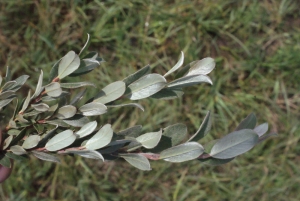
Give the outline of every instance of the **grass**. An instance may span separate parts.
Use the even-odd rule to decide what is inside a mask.
[[[300,60],[300,21],[299,2],[290,0],[234,1],[230,0],[168,1],[135,0],[109,1],[86,0],[60,1],[2,0],[0,7],[0,58],[1,74],[4,74],[5,66],[9,65],[14,72],[13,77],[26,73],[31,76],[27,88],[34,88],[41,68],[46,75],[53,63],[70,50],[79,51],[86,39],[86,33],[90,33],[92,38],[90,49],[97,51],[107,62],[84,79],[96,82],[99,89],[111,82],[122,79],[147,64],[151,64],[154,72],[164,73],[176,63],[181,49],[185,54],[185,63],[210,56],[216,59],[218,67],[211,73],[214,86],[202,85],[185,89],[185,95],[181,100],[163,101],[144,100],[139,102],[147,109],[144,113],[128,108],[113,111],[100,119],[102,123],[111,122],[117,131],[133,125],[142,124],[145,131],[154,131],[177,122],[187,123],[190,135],[198,128],[207,110],[211,110],[214,115],[213,129],[208,137],[202,143],[222,136],[228,133],[250,112],[255,112],[261,123],[269,122],[271,128],[279,133],[279,137],[267,141],[226,165],[218,167],[209,167],[194,161],[181,164],[171,164],[164,162],[152,162],[152,172],[141,172],[121,161],[102,164],[94,161],[77,158],[65,157],[61,165],[40,161],[33,158],[24,163],[16,163],[12,176],[0,188],[0,200],[91,200],[175,200],[300,200],[298,189],[300,179],[299,163],[300,115],[300,70],[299,66]],[[27,92],[26,88],[21,95],[25,96]],[[89,91],[90,96],[96,91]]]

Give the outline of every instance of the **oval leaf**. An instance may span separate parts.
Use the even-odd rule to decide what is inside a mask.
[[[72,154],[76,154],[82,157],[93,159],[101,160],[104,161],[104,159],[102,155],[102,154],[97,151],[93,150],[71,150],[64,153]]]
[[[210,112],[208,112],[205,117],[199,129],[198,130],[188,141],[197,141],[201,139],[210,131],[211,127],[211,123]]]
[[[211,150],[210,155],[215,158],[224,159],[232,158],[248,151],[253,148],[253,146],[257,143],[258,139],[258,135],[252,130],[248,129],[241,129],[243,130],[236,131],[229,134],[217,141],[217,143],[213,146]]]
[[[249,114],[243,121],[242,119],[242,121],[235,130],[237,131],[243,129],[254,129],[256,125],[257,121],[256,117],[254,113]]]
[[[91,122],[90,122],[82,127],[81,128],[81,129],[74,134],[79,135],[79,138],[81,138],[89,135],[95,130],[97,126],[97,122],[95,121]]]
[[[32,151],[31,153],[36,157],[42,160],[47,161],[53,162],[60,163],[60,162],[59,158],[56,157],[50,154],[42,152],[36,151]]]
[[[204,75],[192,75],[190,76],[186,76],[178,79],[171,82],[166,86],[169,88],[181,88],[195,85],[201,83],[208,83],[212,85],[212,81],[211,80],[208,76]]]
[[[80,107],[79,110],[84,116],[94,116],[103,114],[107,112],[107,108],[104,104],[96,102],[92,102],[87,104],[86,104]]]
[[[41,69],[41,73],[39,77],[38,84],[37,84],[35,92],[31,98],[32,99],[38,96],[42,92],[43,88],[42,86],[43,82],[43,72]]]
[[[148,74],[149,74],[151,69],[149,65],[146,66],[134,73],[135,74],[130,75],[123,80],[123,81],[126,85],[127,86],[136,81],[142,77]]]
[[[65,106],[64,106],[58,109],[57,116],[57,118],[61,119],[65,119],[73,117],[76,113],[77,111],[76,107],[75,107],[72,105],[67,105]]]
[[[45,148],[49,151],[56,151],[64,148],[67,147],[73,143],[76,139],[76,135],[74,135],[72,130],[67,130],[60,133],[59,133],[52,138],[46,143]]]
[[[11,135],[7,137],[4,142],[3,150],[4,150],[9,146],[12,141],[13,137],[12,135]]]
[[[165,77],[172,73],[182,66],[182,65],[184,61],[184,54],[181,50],[181,55],[179,60],[174,67],[173,67],[163,76]]]
[[[260,137],[264,135],[268,130],[268,123],[264,123],[254,128],[254,130],[258,135]]]
[[[145,156],[138,154],[120,154],[119,156],[123,158],[129,163],[133,166],[141,170],[151,170],[151,167],[149,161]]]
[[[179,123],[167,127],[163,129],[163,133],[160,141],[157,146],[153,149],[150,151],[156,153],[172,147],[177,145],[186,137],[187,133],[187,128],[185,124]]]
[[[71,51],[67,53],[61,60],[58,67],[58,78],[61,79],[67,76],[72,73],[76,70],[77,70],[80,64],[80,60],[78,56],[79,55],[76,55],[74,51]]]
[[[121,81],[116,81],[118,82],[114,82],[108,85],[101,90],[99,94],[95,97],[93,102],[98,102],[104,104],[115,100],[122,96],[124,93],[126,88],[125,83]]]
[[[114,105],[110,105],[106,106],[109,108],[118,107],[136,107],[142,110],[143,112],[144,110],[143,106],[139,105],[141,104],[135,103],[127,103],[129,104],[124,104]]]
[[[134,126],[118,132],[117,135],[130,137],[134,137],[135,138],[139,136],[142,130],[142,126],[140,125],[136,125],[138,126]]]
[[[45,91],[49,97],[50,96],[53,97],[57,97],[61,95],[62,94],[62,90],[59,83],[58,82],[55,82],[51,83],[49,85],[45,86]]]
[[[99,149],[109,144],[111,141],[113,135],[113,131],[110,124],[107,124],[103,126],[92,138],[88,140],[85,146],[86,148],[90,150],[94,150]]]
[[[129,92],[128,97],[132,100],[137,100],[141,99],[146,98],[156,93],[162,89],[166,86],[166,79],[162,76],[158,74],[150,74],[141,78],[128,86],[128,89],[130,90],[130,94]]]
[[[90,122],[88,118],[84,116],[77,114],[75,116],[69,119],[61,120],[65,123],[74,127],[81,127],[85,125]]]
[[[31,94],[30,89],[27,96],[27,97],[24,102],[22,108],[19,112],[20,114],[24,112],[27,108],[30,102],[30,98]]]
[[[6,91],[2,93],[0,93],[0,99],[3,100],[11,98],[15,95],[15,92],[13,91]]]
[[[181,144],[177,146],[169,148],[169,149],[163,151],[160,155],[160,159],[163,159],[170,162],[182,162],[195,159],[199,157],[204,151],[204,148],[199,143],[195,142],[186,142],[188,143]]]
[[[11,146],[10,149],[11,152],[17,155],[23,155],[27,153],[25,149],[18,145],[13,145],[15,146]]]
[[[40,104],[31,104],[31,108],[32,107],[37,111],[41,112],[45,112],[49,110],[49,106],[47,104],[43,103],[38,103]]]
[[[66,88],[71,89],[83,87],[87,86],[91,86],[96,87],[95,84],[94,84],[90,82],[79,82],[75,83],[60,83],[61,88]]]
[[[194,62],[186,76],[193,75],[200,75],[198,74],[206,75],[210,73],[215,67],[216,64],[213,58],[208,57],[201,60]]]
[[[159,142],[161,138],[162,134],[162,130],[161,130],[157,132],[152,132],[144,134],[136,138],[137,141],[141,143],[143,147],[150,149],[155,147]]]
[[[40,140],[40,136],[38,135],[30,135],[30,136],[26,138],[22,146],[24,149],[29,149],[34,148],[38,144]]]
[[[10,99],[1,100],[0,103],[0,109],[4,107],[10,103],[14,98],[10,98]]]

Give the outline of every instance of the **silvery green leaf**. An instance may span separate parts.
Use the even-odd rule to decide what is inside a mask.
[[[65,120],[55,119],[53,120],[49,120],[44,123],[57,126],[68,128],[66,127],[70,127],[71,126],[63,121]]]
[[[51,83],[45,86],[45,92],[46,92],[48,96],[55,97],[57,97],[61,95],[62,94],[62,90],[59,83],[58,82],[54,82],[52,83]]]
[[[125,151],[130,152],[135,151],[137,149],[141,148],[143,146],[142,143],[138,142],[135,138],[130,137],[126,137],[127,140],[131,140],[131,141],[126,147],[127,150]]]
[[[165,161],[174,162],[182,162],[195,159],[199,157],[204,152],[204,148],[199,143],[195,142],[186,142],[188,143],[181,144],[174,147],[172,147],[161,152],[160,157],[160,159],[164,159]]]
[[[8,147],[12,141],[13,137],[12,135],[11,135],[7,137],[4,142],[3,150],[5,150],[7,147],[8,149]]]
[[[55,131],[58,127],[58,126],[57,124],[55,128],[48,131],[43,135],[41,140],[39,141],[38,146],[42,146],[44,147],[46,143],[47,143],[49,139],[53,137],[55,133]]]
[[[58,107],[58,104],[56,104],[52,105],[51,107],[49,107],[48,111],[44,113],[45,117],[44,118],[45,120],[51,118],[54,114]]]
[[[97,67],[100,66],[101,63],[105,61],[99,61],[96,59],[89,58],[81,60],[79,68],[76,70],[71,74],[69,76],[73,77],[78,76],[89,73],[91,71]]]
[[[201,60],[194,62],[191,66],[189,70],[189,71],[186,76],[195,75],[200,75],[198,74],[206,75],[210,73],[215,67],[216,64],[213,58],[208,57]]]
[[[41,99],[43,102],[51,102],[51,101],[54,101],[57,100],[57,97],[56,98],[54,98],[50,96],[43,96]],[[59,96],[58,97],[59,97]]]
[[[61,88],[66,88],[71,89],[83,87],[87,86],[91,86],[96,87],[95,84],[94,84],[90,82],[79,82],[75,83],[60,83]]]
[[[44,103],[39,103],[37,104],[31,104],[31,108],[32,107],[37,111],[41,112],[45,112],[49,110],[50,107],[46,104]]]
[[[210,112],[208,111],[203,121],[198,130],[188,141],[198,141],[204,137],[209,132],[211,128],[211,119]]]
[[[49,76],[49,80],[47,81],[51,82],[54,78],[56,78],[58,74],[58,67],[60,62],[62,58],[61,59],[55,62],[51,69]]]
[[[172,73],[181,67],[184,61],[184,54],[181,50],[181,55],[179,60],[178,61],[175,65],[175,66],[170,69],[164,76],[165,77]]]
[[[67,151],[66,153],[71,154],[76,154],[82,157],[88,158],[91,159],[101,160],[104,161],[104,159],[102,155],[102,154],[97,151],[93,150],[69,150],[71,151]]]
[[[79,55],[76,55],[74,51],[71,51],[67,53],[61,60],[58,67],[58,78],[61,79],[69,75],[75,71],[76,70],[77,70],[80,64],[80,60],[78,56]]]
[[[149,65],[146,66],[134,73],[135,74],[130,75],[123,80],[123,81],[126,85],[127,86],[136,81],[142,77],[148,74],[149,74],[151,69]]]
[[[89,47],[90,41],[90,36],[87,32],[87,40],[85,44],[81,50],[79,54],[80,56],[84,51],[85,53],[85,50]]]
[[[31,151],[32,154],[36,157],[42,160],[47,161],[58,163],[60,163],[60,162],[59,158],[56,157],[50,154],[43,152],[35,151]]]
[[[137,168],[141,170],[151,170],[151,167],[149,161],[145,156],[138,154],[120,154],[119,156],[125,159],[128,163]]]
[[[25,83],[29,77],[28,75],[23,75],[14,80],[15,81],[17,82],[12,86],[9,88],[9,90],[16,91],[20,89]]]
[[[108,85],[101,90],[95,97],[93,101],[94,102],[98,102],[104,104],[115,100],[122,96],[124,94],[126,87],[124,82],[120,81],[116,81]]]
[[[105,147],[101,149],[97,150],[102,154],[110,154],[117,151],[118,150],[123,147],[125,143],[122,144],[122,143],[118,144],[117,144],[110,146],[110,144],[109,144]]]
[[[215,166],[222,165],[228,163],[234,159],[235,159],[235,157],[231,158],[224,159],[220,159],[211,157],[207,158],[204,159],[200,156],[198,160],[201,162],[206,163],[204,164]],[[204,145],[204,149],[206,153],[209,153],[213,147],[218,141],[218,139],[214,140],[213,140],[209,142]]]
[[[136,107],[142,110],[143,112],[144,110],[144,109],[140,104],[136,103],[127,103],[129,104],[125,104],[113,105],[107,105],[108,108],[119,107]]]
[[[104,104],[96,102],[92,102],[87,104],[86,104],[80,107],[79,110],[84,116],[94,116],[103,114],[107,112],[107,108]]]
[[[10,81],[11,77],[11,71],[9,67],[10,66],[7,66],[6,71],[5,80],[6,82]]]
[[[0,94],[0,99],[3,100],[15,97],[15,92],[13,91],[6,91]]]
[[[90,52],[83,57],[83,59],[96,59],[98,56],[98,52],[94,51]]]
[[[177,88],[179,89],[174,88],[174,89],[165,88],[156,93],[149,97],[151,97],[151,98],[167,100],[178,98],[179,98],[185,93],[181,90],[183,89]]]
[[[79,135],[79,138],[82,138],[89,135],[95,130],[97,126],[97,122],[95,121],[93,121],[88,123],[82,127],[81,128],[81,129],[74,134]]]
[[[15,81],[10,81],[6,82],[2,88],[1,87],[2,92],[9,90],[18,82]]]
[[[129,85],[128,88],[129,92],[128,97],[132,100],[137,100],[141,99],[146,98],[156,93],[165,87],[167,83],[166,84],[166,79],[162,76],[158,74],[148,74],[136,81]]]
[[[66,119],[62,121],[68,124],[74,127],[81,127],[90,122],[88,118],[82,115],[78,114],[76,114],[76,115],[69,119]]]
[[[17,129],[11,129],[9,130],[8,130],[7,134],[12,135],[17,135],[21,132]]]
[[[24,142],[22,146],[25,149],[29,149],[33,148],[37,146],[40,140],[40,136],[38,135],[31,135],[27,137]]]
[[[28,129],[24,128],[23,128],[18,135],[14,138],[13,139],[11,143],[11,145],[16,145],[19,141],[23,139]]]
[[[40,94],[43,90],[42,83],[43,85],[43,72],[41,69],[41,73],[39,77],[35,92],[31,98],[31,99],[35,98],[40,95]]]
[[[124,146],[124,145],[129,143],[133,140],[123,139],[121,140],[115,140],[110,142],[107,146],[107,147],[110,146],[120,145]]]
[[[10,160],[6,155],[5,157],[5,153],[0,153],[0,165],[6,167],[10,167],[8,168],[13,167],[10,165],[12,165]]]
[[[28,120],[24,118],[23,114],[17,114],[15,119],[21,123],[27,124],[28,123],[30,122]]]
[[[23,155],[27,153],[25,149],[18,145],[13,145],[15,146],[11,146],[9,150],[13,153],[17,155]]]
[[[277,133],[273,132],[272,132],[268,134],[265,134],[260,137],[259,138],[258,142],[255,144],[258,144],[264,141],[270,137],[276,137],[279,135]]]
[[[141,135],[135,139],[142,144],[142,146],[148,149],[154,148],[159,142],[161,138],[162,134],[162,130],[161,130],[157,132],[152,132]]]
[[[76,139],[76,134],[75,136],[72,130],[67,130],[60,133],[59,133],[52,138],[46,143],[45,148],[49,151],[57,151],[61,149],[65,148],[72,144]]]
[[[167,127],[163,129],[163,133],[160,141],[157,146],[153,149],[149,150],[154,153],[160,152],[166,149],[177,145],[183,141],[186,137],[187,133],[187,128],[185,124],[179,123]]]
[[[0,76],[0,86],[1,86],[3,79],[1,75]]]
[[[254,113],[249,114],[243,121],[242,119],[242,121],[235,130],[237,131],[243,129],[254,129],[256,125],[257,121],[256,117]]]
[[[29,89],[27,97],[24,102],[22,108],[19,112],[19,114],[23,113],[27,108],[30,102],[31,98],[31,92]]]
[[[103,126],[93,137],[88,140],[85,146],[87,149],[92,150],[100,149],[100,148],[104,147],[110,143],[113,135],[113,131],[110,124],[107,124]]]
[[[181,123],[178,123],[167,127],[163,129],[163,136],[172,138],[171,139],[171,146],[173,146],[177,145],[186,137],[187,133],[187,129],[186,125]]]
[[[76,113],[77,112],[77,108],[71,105],[68,105],[64,106],[58,109],[57,116],[56,114],[57,118],[61,119],[65,119],[73,117]]]
[[[212,85],[212,81],[211,80],[208,76],[204,75],[192,75],[190,76],[186,76],[173,81],[169,83],[168,83],[167,87],[170,88],[181,88],[195,85],[201,83],[208,83]]]
[[[0,109],[4,107],[10,103],[14,98],[8,98],[10,99],[0,100]]]
[[[71,100],[70,105],[74,105],[79,102],[82,97],[83,97],[86,92],[86,89],[83,90],[77,94],[76,93],[75,97]]]
[[[254,130],[258,135],[260,137],[264,135],[268,130],[268,123],[264,123],[254,128]]]
[[[139,136],[142,130],[142,126],[140,125],[136,125],[138,126],[134,126],[121,131],[117,133],[117,135],[124,136],[133,137],[135,138]]]
[[[26,160],[26,157],[15,154],[11,152],[6,152],[5,155],[6,156],[11,159],[15,160],[22,161]]]
[[[258,141],[258,136],[253,130],[247,129],[241,129],[243,130],[236,131],[229,134],[217,141],[217,142],[212,148],[210,154],[212,157],[222,159],[226,159],[235,157],[248,151],[253,148],[253,147]]]

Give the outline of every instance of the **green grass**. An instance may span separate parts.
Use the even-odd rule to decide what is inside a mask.
[[[152,162],[152,172],[139,171],[122,161],[118,161],[102,164],[95,161],[69,157],[62,158],[62,164],[57,165],[32,158],[24,163],[16,162],[12,175],[0,188],[0,199],[13,201],[24,200],[92,200],[175,200],[300,200],[298,191],[300,179],[299,163],[300,115],[300,67],[300,21],[299,2],[290,0],[236,1],[229,0],[175,1],[126,0],[118,1],[90,1],[86,0],[60,1],[2,0],[0,6],[0,73],[4,76],[5,66],[10,66],[14,73],[14,77],[23,74],[31,75],[27,88],[34,88],[41,68],[47,76],[53,63],[70,50],[79,51],[85,42],[87,33],[91,33],[92,43],[89,49],[97,51],[107,62],[88,76],[80,78],[96,82],[99,89],[113,81],[122,79],[147,64],[151,64],[154,72],[164,73],[176,63],[181,50],[185,52],[185,63],[209,56],[216,59],[217,67],[210,75],[215,85],[209,86],[204,84],[186,89],[182,100],[156,101],[150,99],[139,101],[147,110],[143,113],[137,109],[127,108],[116,110],[101,117],[100,123],[111,122],[116,131],[133,125],[142,124],[145,131],[154,131],[177,122],[187,123],[190,135],[198,128],[207,110],[211,110],[214,115],[213,128],[209,136],[204,139],[202,143],[222,136],[232,131],[239,121],[252,111],[258,116],[260,123],[269,122],[270,127],[279,133],[279,137],[267,141],[228,164],[218,167],[209,167],[195,161],[178,164],[172,164],[165,162]],[[19,96],[25,96],[28,89],[24,89]],[[97,91],[90,90],[90,96]]]

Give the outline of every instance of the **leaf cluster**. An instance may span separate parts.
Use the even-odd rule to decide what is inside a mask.
[[[42,160],[54,162],[60,161],[57,155],[77,155],[87,158],[106,161],[122,158],[133,166],[142,170],[151,170],[149,160],[163,160],[176,163],[192,160],[197,160],[213,165],[223,164],[248,151],[262,141],[275,134],[265,134],[268,130],[268,124],[266,123],[256,126],[257,122],[255,115],[251,114],[242,121],[235,131],[226,135],[222,138],[211,142],[203,146],[198,142],[210,132],[212,115],[208,112],[197,132],[187,140],[187,126],[180,123],[172,125],[154,132],[142,133],[142,126],[138,125],[119,131],[114,131],[110,124],[99,125],[97,121],[92,121],[90,117],[103,115],[112,108],[129,106],[144,110],[140,104],[134,102],[121,104],[115,104],[116,100],[128,99],[133,101],[148,98],[169,100],[170,99],[179,98],[184,94],[183,88],[202,83],[212,84],[211,79],[207,76],[215,67],[215,62],[211,57],[192,62],[180,69],[184,62],[184,55],[182,51],[178,62],[168,72],[163,75],[152,73],[149,65],[122,80],[111,83],[105,87],[83,104],[78,101],[85,95],[86,87],[95,87],[95,83],[85,82],[65,83],[63,78],[79,76],[91,72],[105,61],[95,52],[85,53],[89,43],[89,34],[88,40],[78,55],[72,50],[54,64],[50,73],[49,81],[45,84],[42,70],[34,92],[28,91],[26,98],[16,102],[14,111],[6,127],[1,132],[1,141],[0,164],[7,167],[11,166],[11,160],[24,160],[27,155],[32,155]],[[0,77],[0,106],[1,110],[16,98],[15,92],[21,88],[29,77],[28,75],[21,76],[15,80],[9,80],[10,72],[8,68],[5,78]],[[168,82],[166,77],[178,70],[174,80]],[[69,94],[73,94],[71,101],[67,98]],[[77,88],[83,88],[79,93]]]

